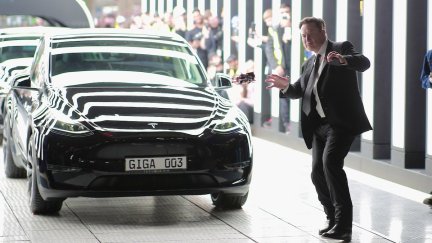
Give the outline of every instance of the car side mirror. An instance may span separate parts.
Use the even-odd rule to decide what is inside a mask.
[[[30,88],[31,84],[30,77],[30,75],[16,75],[13,80],[12,83],[12,87],[25,88]]]
[[[222,73],[216,73],[215,82],[214,87],[215,85],[215,89],[219,90],[223,89],[227,89],[232,87],[232,81],[230,77],[226,74]]]

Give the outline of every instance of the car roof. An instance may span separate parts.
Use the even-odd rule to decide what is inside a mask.
[[[93,38],[91,37],[106,38],[118,37],[127,38],[148,38],[155,39],[153,38],[162,39],[176,41],[184,43],[185,41],[181,36],[173,32],[136,29],[127,29],[105,28],[79,28],[75,29],[70,29],[66,31],[46,33],[45,35],[49,37],[52,40],[60,40],[65,41],[69,40],[73,41],[74,39],[81,38]]]
[[[35,36],[39,35],[40,36],[46,33],[52,33],[69,29],[70,28],[60,27],[40,26],[32,26],[30,27],[16,27],[6,28],[0,29],[0,34],[1,36],[5,35],[28,36]]]

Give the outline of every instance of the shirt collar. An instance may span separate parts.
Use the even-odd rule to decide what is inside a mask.
[[[318,52],[319,53],[315,53],[316,55],[319,54],[323,57],[324,55],[325,57],[327,47],[328,45],[328,40],[327,38],[320,48]]]

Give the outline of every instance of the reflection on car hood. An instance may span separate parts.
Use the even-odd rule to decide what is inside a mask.
[[[2,66],[8,67],[21,66],[30,66],[33,60],[33,58],[32,57],[28,58],[28,57],[26,58],[22,58],[10,59],[1,63],[0,64]]]
[[[73,112],[77,112],[89,122],[96,130],[118,132],[148,131],[152,132],[169,131],[179,131],[197,134],[202,132],[204,128],[210,126],[215,119],[219,119],[225,115],[230,107],[223,98],[219,99],[217,94],[211,88],[162,87],[133,87],[123,88],[119,87],[109,88],[91,87],[93,88],[61,88],[59,93],[63,100],[67,102],[72,109],[67,109],[70,117]],[[52,104],[53,99],[50,99]]]
[[[95,71],[84,71],[68,72],[56,75],[51,77],[51,83],[53,87],[58,88],[78,86],[81,87],[108,87],[115,87],[113,86],[122,87],[127,86],[160,85],[170,86],[191,87],[198,87],[198,85],[178,78],[152,73],[131,71],[126,71],[99,70]]]
[[[6,82],[8,78],[14,74],[15,73],[31,65],[33,58],[18,58],[16,59],[11,59],[0,63],[0,79],[2,82]]]

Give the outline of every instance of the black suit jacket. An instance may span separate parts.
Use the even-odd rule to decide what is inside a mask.
[[[353,135],[357,135],[372,129],[366,115],[360,95],[357,78],[357,71],[362,72],[368,69],[370,65],[369,59],[356,51],[351,43],[347,41],[343,42],[333,42],[329,40],[326,51],[326,55],[332,51],[336,51],[345,57],[348,63],[347,65],[343,65],[324,62],[324,66],[320,75],[317,88],[322,107],[329,124],[335,129]],[[290,98],[294,99],[303,97],[309,77],[313,68],[314,58],[309,58],[302,66],[302,72],[300,78],[294,83],[290,85],[286,93],[280,92],[280,98]],[[304,140],[309,150],[312,146],[313,132],[317,123],[316,119],[307,116],[301,111],[301,124]]]

